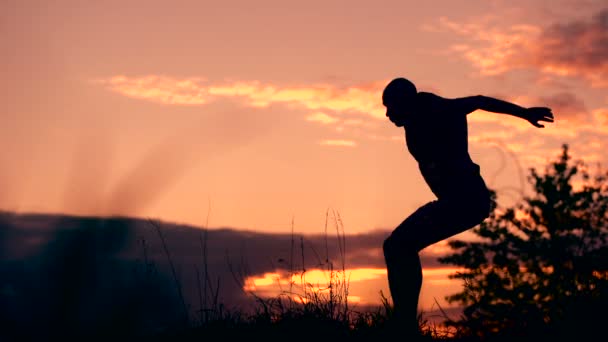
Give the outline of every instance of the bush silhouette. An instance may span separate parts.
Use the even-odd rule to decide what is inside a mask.
[[[461,266],[466,270],[451,277],[463,280],[465,285],[462,292],[447,297],[448,301],[460,303],[465,308],[461,319],[447,322],[465,334],[487,337],[498,333],[502,336],[555,336],[592,334],[600,326],[601,312],[607,303],[608,275],[608,189],[607,172],[600,169],[593,176],[584,161],[573,161],[567,145],[563,145],[561,155],[541,174],[534,167],[530,170],[529,181],[534,191],[532,196],[526,197],[518,204],[510,208],[495,208],[490,218],[472,231],[481,241],[467,242],[453,239],[448,245],[456,252],[440,259],[441,263]]]

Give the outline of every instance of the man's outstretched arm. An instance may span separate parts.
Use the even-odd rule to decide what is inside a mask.
[[[538,121],[553,122],[554,120],[553,114],[550,108],[546,107],[532,107],[526,108],[510,102],[482,95],[476,95],[478,96],[473,96],[456,99],[454,100],[457,104],[457,105],[468,113],[472,112],[478,109],[491,112],[508,114],[527,120],[533,125],[540,128],[545,127]]]

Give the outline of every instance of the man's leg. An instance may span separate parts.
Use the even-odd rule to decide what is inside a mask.
[[[389,287],[393,303],[393,315],[395,320],[395,324],[401,330],[413,335],[418,333],[418,302],[423,278],[420,260],[417,252],[413,251],[404,251],[397,253],[390,245],[390,240],[386,239],[384,251],[387,268],[387,272]]]
[[[384,242],[383,248],[387,269],[388,280],[395,312],[395,317],[406,330],[417,328],[418,302],[423,276],[418,252],[426,247],[471,228],[483,221],[488,215],[490,211],[490,198],[485,196],[433,201],[421,207],[401,223]]]
[[[420,260],[418,253],[420,248],[417,242],[418,237],[415,232],[429,231],[435,225],[432,218],[441,215],[440,207],[436,201],[427,204],[417,210],[399,225],[388,238],[384,241],[383,248],[387,269],[388,281],[394,308],[394,315],[396,322],[403,330],[412,334],[416,334],[418,330],[418,301],[423,278]]]

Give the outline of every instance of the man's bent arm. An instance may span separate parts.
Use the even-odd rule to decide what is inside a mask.
[[[509,102],[486,96],[480,95],[472,96],[463,97],[452,100],[450,106],[455,109],[458,108],[457,112],[471,113],[479,109],[491,112],[509,114],[517,117],[524,118],[526,109],[518,105]]]
[[[478,96],[474,96],[477,107],[479,109],[491,112],[509,114],[520,118],[527,119],[525,116],[526,108],[520,106],[513,103],[490,97],[481,95],[476,95]]]
[[[535,107],[525,108],[513,103],[482,95],[478,95],[455,99],[452,104],[458,108],[460,112],[469,113],[479,109],[491,112],[509,114],[526,120],[536,127],[545,127],[538,121],[550,122],[554,121],[553,113],[549,107]]]

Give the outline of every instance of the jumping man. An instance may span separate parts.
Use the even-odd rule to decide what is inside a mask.
[[[422,269],[418,253],[426,247],[476,226],[489,216],[492,206],[492,199],[480,172],[479,166],[471,160],[468,149],[467,115],[477,110],[513,115],[526,120],[536,127],[545,127],[538,122],[554,122],[551,109],[544,107],[525,108],[509,102],[481,95],[456,98],[445,98],[429,92],[418,92],[414,84],[405,78],[396,78],[388,83],[382,94],[383,105],[387,108],[386,115],[395,126],[404,128],[407,148],[418,164],[420,172],[437,199],[426,204],[418,209],[401,223],[384,242],[383,247],[388,276],[389,287],[394,306],[395,319],[399,328],[414,335],[418,333],[417,309],[422,279]]]

